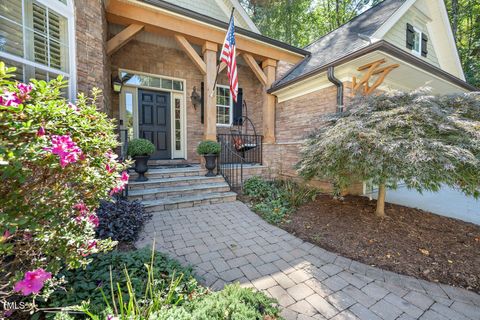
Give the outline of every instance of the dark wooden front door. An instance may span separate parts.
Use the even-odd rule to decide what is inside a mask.
[[[156,147],[156,151],[151,157],[151,159],[171,159],[171,131],[170,108],[170,93],[144,90],[139,89],[139,133],[140,137],[151,141]]]

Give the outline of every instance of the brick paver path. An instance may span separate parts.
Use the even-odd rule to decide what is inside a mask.
[[[149,245],[155,236],[157,250],[167,253],[183,262],[194,265],[197,273],[207,285],[215,289],[221,289],[225,283],[238,282],[245,286],[251,286],[276,298],[283,309],[282,314],[287,320],[326,319],[364,319],[368,320],[385,319],[431,319],[435,320],[452,319],[480,319],[480,296],[466,290],[428,282],[382,270],[339,256],[300,239],[262,220],[241,202],[228,203],[174,210],[155,213],[152,221],[146,225],[142,240],[137,243],[137,247]]]

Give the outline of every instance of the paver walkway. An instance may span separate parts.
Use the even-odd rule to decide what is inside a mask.
[[[276,298],[283,309],[282,314],[287,320],[326,319],[364,319],[368,320],[385,319],[467,319],[480,320],[480,296],[465,290],[444,285],[440,285],[378,269],[334,254],[302,240],[262,220],[244,204],[237,202],[173,210],[155,213],[152,221],[145,228],[142,240],[137,243],[137,247],[149,246],[155,236],[157,250],[167,253],[183,262],[194,265],[198,275],[203,277],[205,283],[215,289],[221,289],[225,283],[237,282],[263,291]]]

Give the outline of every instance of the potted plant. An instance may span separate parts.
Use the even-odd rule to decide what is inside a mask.
[[[205,166],[208,171],[206,175],[207,177],[216,176],[213,172],[216,166],[216,159],[221,150],[221,147],[219,143],[214,141],[209,140],[205,140],[200,143],[197,148],[197,152],[199,155],[203,155],[205,159]]]
[[[135,160],[135,170],[138,174],[136,181],[146,181],[149,179],[144,175],[148,170],[148,161],[150,157],[155,151],[155,147],[151,141],[144,139],[132,139],[128,145],[127,154]]]

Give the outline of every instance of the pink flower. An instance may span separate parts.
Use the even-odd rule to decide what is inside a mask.
[[[88,208],[86,206],[83,202],[80,202],[76,204],[72,207],[75,209],[79,211],[80,211],[80,213],[84,214],[88,212]]]
[[[60,164],[62,168],[66,167],[70,163],[74,163],[78,161],[78,160],[82,158],[82,151],[71,138],[69,135],[65,135],[61,136],[57,135],[53,135],[51,139],[52,139],[52,147],[44,148],[44,150],[49,151],[54,154],[58,155],[60,159]]]
[[[97,228],[99,224],[99,220],[97,216],[94,214],[92,214],[88,216],[88,221],[96,228]]]
[[[115,171],[115,168],[110,166],[107,162],[106,167],[107,172],[111,174],[112,173]]]
[[[24,279],[17,282],[14,287],[14,291],[19,292],[21,291],[24,296],[30,295],[32,293],[36,294],[40,292],[44,285],[44,282],[52,277],[51,273],[44,270],[45,269],[40,268],[33,271],[26,272]]]
[[[74,104],[70,102],[67,104],[69,105],[67,106],[75,111],[80,111],[80,109]]]
[[[31,98],[29,94],[34,88],[35,87],[31,84],[25,85],[27,84],[22,83],[18,83],[17,86],[17,90],[18,88],[20,92],[18,96],[22,101],[28,100]]]
[[[90,240],[88,243],[87,250],[92,250],[90,249],[96,248],[97,244],[97,241],[93,240]]]
[[[107,316],[106,320],[118,320],[119,318],[112,315],[107,315]]]
[[[11,235],[10,231],[8,229],[4,231],[3,235],[0,239],[0,243],[5,242]]]
[[[40,126],[38,130],[36,135],[38,136],[36,137],[41,137],[45,135],[45,130],[43,126]]]
[[[5,90],[4,89],[4,93],[0,102],[3,106],[12,107],[17,107],[20,103],[21,105],[22,101],[18,96],[16,92],[12,92]]]
[[[123,171],[120,177],[117,178],[117,185],[111,190],[110,194],[111,196],[124,190],[126,185],[128,184],[129,175],[128,174],[126,171]]]
[[[117,159],[118,157],[119,156],[111,151],[107,151],[109,152],[105,153],[105,157],[110,160],[112,160],[112,161]]]

